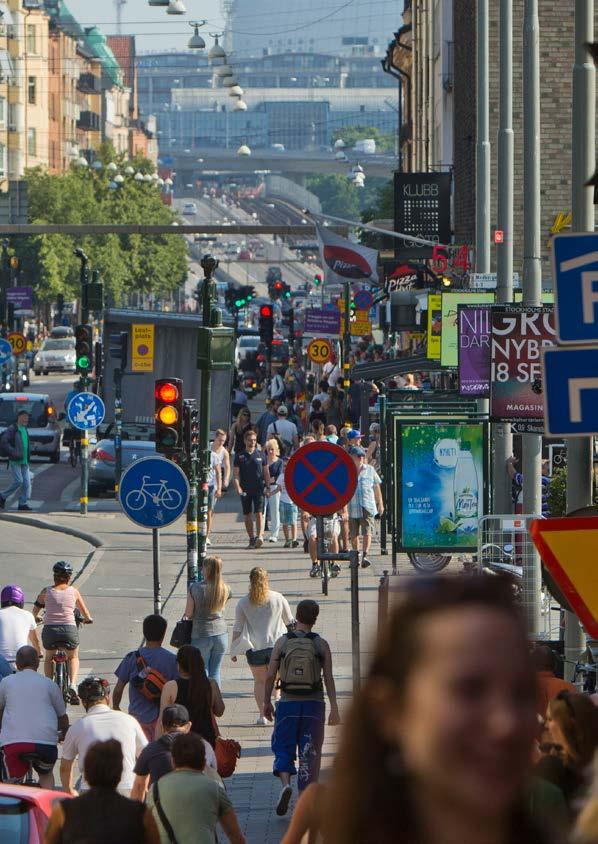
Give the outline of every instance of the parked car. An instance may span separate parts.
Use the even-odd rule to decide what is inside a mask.
[[[184,202],[182,213],[186,216],[195,216],[197,213],[197,207],[196,203],[192,202]]]
[[[28,429],[31,457],[48,457],[51,463],[58,463],[60,459],[60,452],[61,432],[56,412],[49,395],[45,394],[21,393],[8,393],[2,392],[0,396],[0,434],[11,424],[15,422],[18,411],[26,410],[30,416]]]
[[[64,337],[66,338],[50,338],[45,340],[41,348],[34,357],[33,362],[34,375],[38,376],[42,374],[46,375],[51,371],[57,371],[76,372],[76,366],[75,343],[74,338]]]
[[[45,789],[23,785],[0,783],[0,840],[5,844],[37,844],[45,840],[45,832],[56,800],[70,799],[70,795],[61,791]]]
[[[115,448],[113,440],[105,438],[98,441],[90,454],[89,473],[89,494],[96,496],[102,492],[113,491],[115,482]],[[132,440],[122,439],[122,467],[123,471],[137,459],[155,454],[155,442],[146,440]]]

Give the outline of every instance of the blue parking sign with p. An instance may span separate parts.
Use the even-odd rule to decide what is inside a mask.
[[[570,233],[555,235],[552,242],[553,275],[555,283],[556,305],[556,324],[558,343],[563,344],[589,344],[598,343],[598,234],[590,233]]]

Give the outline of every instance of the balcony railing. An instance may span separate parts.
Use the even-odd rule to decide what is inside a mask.
[[[101,82],[100,78],[91,73],[81,73],[77,83],[78,90],[87,93],[101,93]]]
[[[79,119],[77,121],[77,128],[81,130],[94,131],[99,131],[101,122],[100,120],[100,116],[94,112],[88,111],[81,111]]]

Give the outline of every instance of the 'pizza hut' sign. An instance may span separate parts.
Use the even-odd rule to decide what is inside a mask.
[[[395,269],[391,275],[385,278],[384,289],[388,296],[394,291],[413,289],[417,281],[417,270],[407,264],[400,265]]]

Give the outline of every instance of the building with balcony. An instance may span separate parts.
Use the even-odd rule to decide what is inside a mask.
[[[155,119],[152,114],[148,114],[146,121],[140,120],[138,98],[138,70],[136,60],[135,36],[110,35],[107,40],[108,45],[112,51],[122,71],[124,85],[130,91],[129,104],[129,116],[128,125],[129,131],[128,148],[130,157],[140,154],[157,164],[158,151],[157,146]]]
[[[71,164],[79,155],[79,142],[77,131],[79,117],[78,88],[80,70],[77,49],[77,40],[51,21],[49,31],[48,92],[49,146],[49,171],[56,173],[67,172]]]

